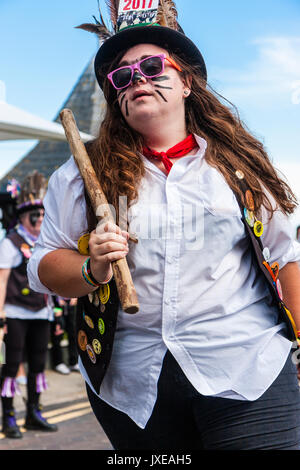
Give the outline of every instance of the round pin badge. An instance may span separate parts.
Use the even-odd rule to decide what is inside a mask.
[[[98,328],[101,335],[103,335],[105,331],[105,324],[102,318],[99,318],[98,321]]]
[[[92,320],[89,316],[85,315],[84,314],[84,319],[88,326],[92,329],[94,329],[94,324]]]
[[[241,170],[237,170],[235,173],[238,179],[240,179],[240,180],[244,178],[244,174]]]
[[[86,351],[88,355],[89,358],[94,365],[96,362],[96,356],[94,351],[91,345],[89,344],[87,344],[86,347]]]
[[[102,349],[100,341],[96,339],[95,338],[92,342],[93,349],[95,353],[99,355],[101,353]]]
[[[22,295],[26,296],[29,295],[30,291],[30,289],[26,287],[27,288],[23,288],[21,291]]]
[[[247,207],[250,211],[254,211],[255,210],[255,206],[252,192],[249,190],[247,190],[245,194],[245,198]]]
[[[80,330],[77,336],[78,344],[81,350],[84,351],[86,350],[86,348],[88,341],[86,333],[82,330]]]
[[[263,234],[264,228],[262,222],[261,222],[257,220],[254,224],[253,231],[254,229],[254,234],[258,237],[259,237]]]
[[[277,279],[276,282],[276,286],[278,295],[281,300],[283,300],[283,297],[281,285],[279,279]]]
[[[24,243],[23,243],[20,248],[20,249],[23,254],[25,258],[29,259],[31,257],[32,253],[32,249],[28,244]]]
[[[90,234],[88,233],[80,237],[77,244],[79,253],[83,255],[89,255],[89,244]]]
[[[106,308],[104,304],[100,304],[100,310],[103,314],[104,313]]]
[[[93,305],[97,307],[98,307],[100,302],[99,299],[97,292],[94,292]]]
[[[278,262],[274,262],[271,266],[271,268],[274,274],[275,278],[277,278],[279,273],[279,266]]]
[[[253,212],[249,210],[246,208],[244,208],[244,214],[246,222],[247,222],[250,227],[254,227],[255,219]]]
[[[110,289],[109,284],[104,284],[106,285],[101,285],[98,291],[99,296],[101,304],[105,304],[108,302],[110,295]]]
[[[265,247],[263,250],[263,255],[265,260],[268,261],[269,261],[271,256],[270,251],[268,247]]]
[[[263,261],[263,264],[268,271],[274,283],[276,282],[276,279],[274,275],[273,271],[267,261]]]

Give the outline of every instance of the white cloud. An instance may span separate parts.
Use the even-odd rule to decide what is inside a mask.
[[[249,44],[256,48],[256,57],[247,63],[244,68],[232,69],[220,69],[215,66],[211,72],[212,76],[217,78],[218,87],[221,86],[223,95],[232,99],[241,99],[250,98],[262,104],[271,103],[275,95],[276,101],[283,99],[287,105],[300,104],[300,37],[267,37],[254,40]]]
[[[263,38],[252,41],[259,46],[259,59],[263,69],[267,67],[272,67],[274,71],[279,73],[280,76],[285,75],[289,77],[291,76],[300,77],[300,37],[294,37],[290,38],[286,37],[275,37],[271,38]]]

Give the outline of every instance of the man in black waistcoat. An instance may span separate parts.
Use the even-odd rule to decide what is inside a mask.
[[[0,386],[3,417],[3,425],[2,432],[9,438],[21,438],[22,434],[17,424],[13,404],[14,395],[19,392],[16,380],[17,372],[25,351],[28,365],[27,386],[27,406],[25,424],[25,428],[46,431],[57,431],[57,426],[49,423],[42,415],[39,400],[40,394],[48,387],[44,373],[49,335],[49,320],[51,316],[51,308],[47,303],[47,297],[43,295],[30,290],[27,277],[27,264],[32,252],[39,233],[44,214],[43,201],[46,188],[46,180],[42,175],[35,171],[25,179],[21,189],[16,181],[11,182],[9,189],[17,198],[17,211],[18,223],[0,243],[0,327],[4,328],[5,356],[5,362],[2,367],[0,379]]]

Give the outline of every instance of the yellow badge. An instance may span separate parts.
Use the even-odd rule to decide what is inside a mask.
[[[92,320],[89,316],[85,315],[84,314],[84,319],[88,326],[92,329],[94,329],[94,324]]]
[[[99,293],[99,297],[102,304],[106,304],[108,302],[110,295],[110,289],[109,284],[104,284],[106,285],[101,285],[98,292]]]
[[[24,295],[25,296],[29,295],[30,291],[30,289],[28,288],[23,288],[21,292],[23,296]]]
[[[102,349],[100,341],[96,339],[95,338],[92,342],[92,345],[95,353],[99,355],[100,354]]]
[[[80,238],[78,241],[78,250],[80,254],[85,255],[89,255],[89,244],[90,234],[88,233],[80,237]]]
[[[82,330],[81,329],[78,333],[78,344],[81,350],[84,351],[86,350],[87,342],[88,342],[86,333]]]
[[[258,221],[257,220],[254,224],[253,231],[254,229],[254,234],[258,237],[259,237],[263,234],[264,228],[262,222]]]

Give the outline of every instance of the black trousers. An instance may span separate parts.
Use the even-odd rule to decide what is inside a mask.
[[[15,378],[20,364],[23,360],[25,354],[28,365],[27,392],[28,403],[33,404],[37,404],[39,399],[39,394],[36,389],[36,378],[37,374],[44,372],[46,362],[49,336],[49,320],[24,320],[7,318],[7,333],[4,338],[5,344],[5,363],[2,367],[0,381],[0,385],[4,385],[4,381],[6,377]],[[1,398],[3,410],[11,410],[13,406],[13,397],[2,396]]]
[[[59,317],[62,327],[66,332],[68,336],[68,357],[70,366],[77,364],[78,360],[77,344],[76,337],[76,306],[65,305],[63,308],[63,313],[62,317]],[[62,339],[63,335],[55,335],[56,321],[51,322],[51,339],[52,347],[51,351],[52,361],[54,367],[63,362],[64,362],[62,348],[60,344]]]
[[[24,320],[7,318],[7,333],[4,338],[6,351],[5,364],[2,366],[1,377],[16,377],[20,363],[23,361],[25,351],[28,365],[28,372],[36,374],[43,372],[46,364],[47,352],[49,337],[49,320]]]
[[[95,415],[115,450],[252,450],[265,449],[300,450],[300,396],[296,368],[289,357],[282,371],[268,390],[256,401],[246,401],[204,396],[198,393],[187,379],[171,354],[167,351],[158,384],[158,397],[151,417],[144,429],[139,428],[127,415],[111,407],[94,394],[87,385],[87,391],[90,402]]]

